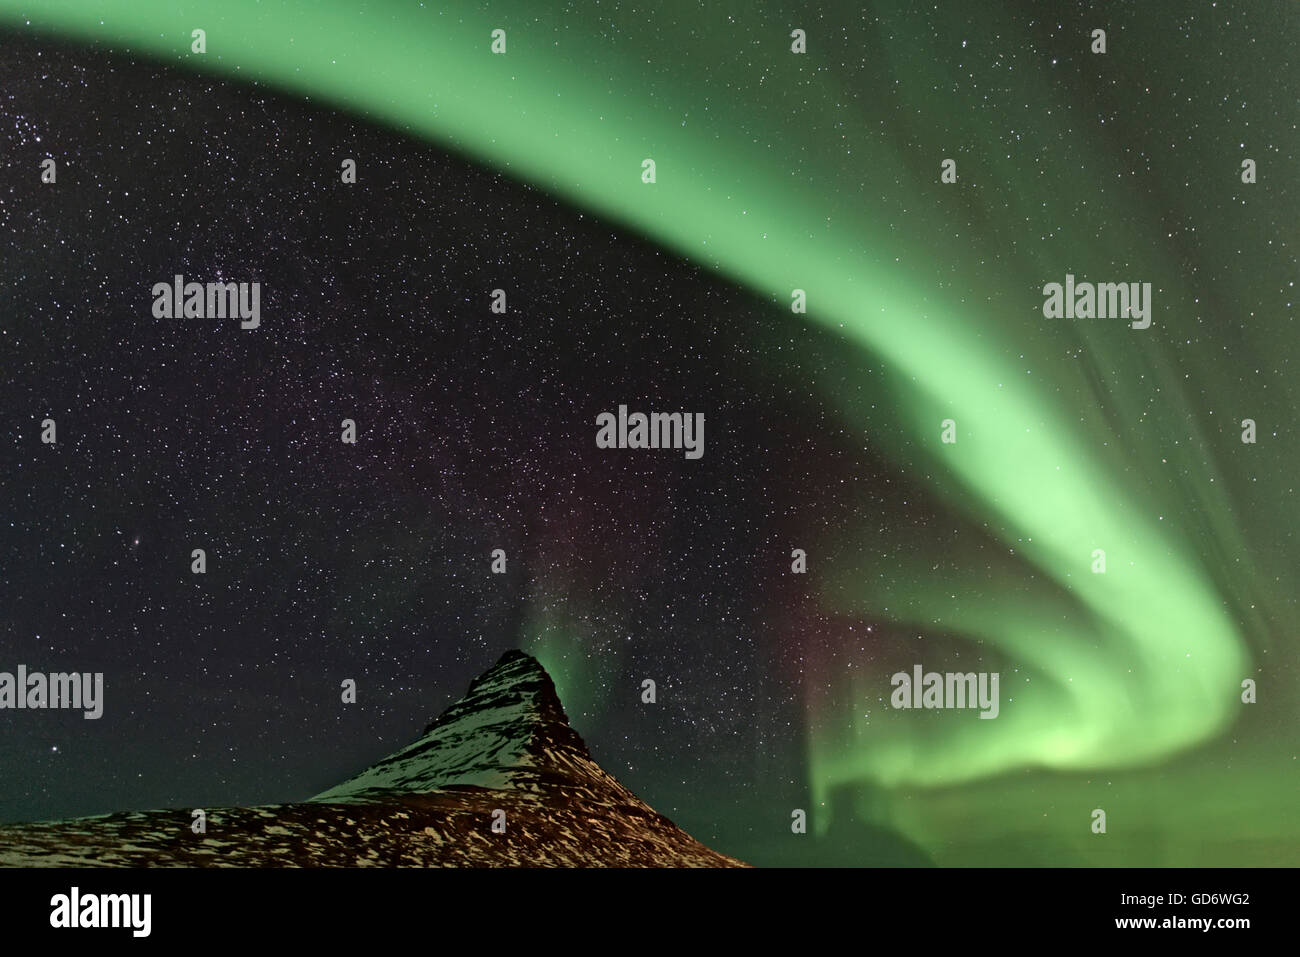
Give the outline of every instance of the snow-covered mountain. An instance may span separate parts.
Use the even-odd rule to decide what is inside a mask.
[[[0,866],[100,865],[115,866],[743,866],[740,862],[708,849],[633,795],[594,762],[581,738],[570,726],[549,675],[534,658],[514,650],[472,683],[466,695],[440,715],[417,741],[304,803],[257,807],[206,809],[206,833],[193,834],[191,809],[127,812],[97,817],[0,827]]]
[[[385,797],[394,793],[422,793],[451,784],[539,793],[545,784],[600,786],[616,789],[636,800],[592,761],[583,741],[571,727],[549,676],[535,658],[514,650],[471,684],[467,694],[428,726],[420,739],[339,785],[312,799],[321,802]]]

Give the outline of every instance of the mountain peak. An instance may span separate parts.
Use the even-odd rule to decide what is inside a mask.
[[[519,649],[508,649],[501,657],[494,668],[515,661],[525,661],[530,662],[539,670],[544,672],[544,668],[536,658]],[[478,676],[481,679],[483,675]]]
[[[604,773],[595,765],[581,737],[572,729],[550,676],[538,660],[519,650],[507,651],[495,665],[472,681],[466,693],[427,726],[421,738],[311,800],[329,802],[378,799],[398,793],[421,793],[453,785],[493,788],[527,788],[543,779],[580,779]]]
[[[456,702],[425,728],[425,735],[457,712],[504,702],[527,699],[536,718],[540,720],[553,720],[568,725],[568,720],[550,675],[535,657],[513,648],[501,656],[495,665],[471,681],[465,697]]]

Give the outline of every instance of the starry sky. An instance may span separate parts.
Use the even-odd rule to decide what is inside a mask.
[[[0,713],[0,820],[48,818],[120,809],[301,800],[406,742],[508,647],[530,649],[552,671],[573,723],[606,769],[705,843],[758,863],[1295,864],[1300,846],[1296,757],[1294,307],[1297,260],[1295,4],[1030,5],[596,4],[541,12],[526,3],[317,5],[49,3],[37,15],[0,0],[1,407],[6,411],[0,547],[0,666],[106,672],[105,716]],[[914,666],[1002,674],[1001,715],[890,710],[890,674]],[[706,413],[706,455],[596,449],[594,417],[618,407]],[[261,328],[244,332],[236,320],[152,318],[150,287],[174,276],[262,282]],[[1043,284],[1082,279],[1153,283],[1153,324],[1043,318]],[[790,834],[791,809],[809,809],[810,834]],[[208,574],[190,574],[190,549],[207,550]],[[489,574],[491,549],[507,550],[507,574]],[[808,574],[791,574],[791,549],[808,551]],[[357,705],[339,702],[342,679],[358,681]],[[44,417],[59,423],[56,446],[39,442]],[[338,441],[343,418],[357,420],[357,445]],[[1108,811],[1108,834],[1090,833],[1092,809]],[[56,184],[39,182],[44,157],[59,163]],[[808,53],[790,52],[791,29],[807,31]],[[791,290],[807,291],[807,315],[790,312]],[[207,53],[191,53],[192,28],[207,30]],[[658,703],[641,703],[642,679],[658,682]],[[488,309],[493,288],[507,290],[506,314]],[[358,161],[356,185],[339,181],[346,157]],[[1244,678],[1258,682],[1258,703],[1240,702]],[[1107,53],[1090,52],[1094,28],[1107,30]],[[1246,417],[1258,422],[1258,443],[1240,442]]]

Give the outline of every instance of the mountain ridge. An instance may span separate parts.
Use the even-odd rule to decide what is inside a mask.
[[[375,797],[395,791],[418,793],[453,784],[528,788],[543,769],[558,770],[561,764],[571,776],[600,772],[581,737],[572,728],[549,675],[535,658],[514,649],[472,681],[466,693],[427,725],[421,738],[311,799],[315,801],[360,799],[373,791]]]

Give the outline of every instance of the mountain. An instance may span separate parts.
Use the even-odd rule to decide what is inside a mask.
[[[432,722],[417,741],[308,801],[293,804],[206,809],[206,833],[193,834],[191,809],[129,812],[71,820],[0,826],[0,866],[471,866],[562,866],[723,867],[744,865],[701,844],[636,797],[597,764],[568,720],[550,677],[535,658],[513,650],[471,684],[467,693]]]

